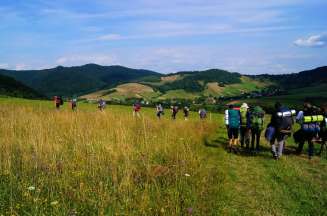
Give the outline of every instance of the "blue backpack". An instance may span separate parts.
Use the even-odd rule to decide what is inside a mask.
[[[229,127],[232,128],[239,128],[240,126],[240,112],[236,110],[228,110],[229,122]]]

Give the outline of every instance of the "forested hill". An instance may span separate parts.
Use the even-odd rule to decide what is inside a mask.
[[[45,97],[38,93],[34,90],[30,88],[10,77],[2,75],[0,75],[0,96],[11,97],[29,98],[32,99],[40,98],[44,98]]]
[[[260,79],[270,80],[276,83],[281,87],[285,89],[290,89],[307,87],[309,86],[318,85],[322,83],[327,83],[327,66],[322,66],[324,67],[319,67],[315,69],[304,71],[297,73],[288,74],[280,75],[272,75],[266,74],[254,76],[251,77],[255,78]]]
[[[127,98],[149,98],[168,99],[172,98],[181,99],[213,96],[214,97],[232,97],[251,92],[258,92],[271,86],[284,90],[300,88],[318,85],[322,83],[327,83],[327,67],[322,67],[298,73],[282,75],[269,75],[267,74],[252,76],[229,72],[224,70],[212,69],[201,71],[185,71],[168,74],[163,74],[148,70],[141,70],[129,68],[121,66],[104,66],[93,64],[73,67],[64,67],[60,66],[51,69],[18,71],[12,70],[0,70],[0,74],[10,76],[42,94],[50,97],[56,95],[68,96],[77,95],[97,95],[97,97],[108,96],[108,98],[117,97],[120,99]]]
[[[59,66],[55,68],[42,70],[26,70],[22,71],[8,70],[0,70],[0,74],[3,74],[12,77],[30,87],[47,96],[60,95],[68,96],[75,94],[80,94],[98,90],[107,87],[112,87],[120,83],[123,83],[149,76],[159,76],[159,74],[155,72],[147,70],[138,70],[120,66],[102,66],[94,64],[87,64],[87,65],[72,67],[65,67]]]

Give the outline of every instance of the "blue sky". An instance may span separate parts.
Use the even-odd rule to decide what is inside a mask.
[[[95,0],[91,1],[81,0],[0,0],[0,68],[15,69],[37,69],[54,67],[58,65],[70,66],[91,63],[106,65],[123,65],[128,67],[149,69],[164,73],[168,73],[184,70],[198,70],[212,68],[219,68],[248,74],[269,73],[290,73],[327,65],[327,0],[236,0],[232,1],[214,0],[167,0],[163,1],[147,0]]]

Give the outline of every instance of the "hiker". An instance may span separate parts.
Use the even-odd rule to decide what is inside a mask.
[[[189,109],[186,105],[183,109],[184,117],[185,120],[188,120],[190,110]]]
[[[98,102],[98,107],[100,111],[104,111],[104,110],[106,106],[106,101],[102,99],[101,98]]]
[[[207,116],[207,111],[206,110],[202,108],[203,109],[200,109],[198,113],[199,113],[199,116],[201,120],[204,120]]]
[[[159,103],[156,107],[157,114],[156,114],[159,120],[160,118],[161,120],[161,116],[164,115],[164,111],[162,105],[160,104]]]
[[[61,96],[54,96],[54,100],[56,109],[59,110],[60,108],[60,106],[62,106],[64,102],[63,101],[63,100]]]
[[[301,125],[300,134],[301,132],[301,137],[299,140],[299,144],[297,150],[298,155],[302,152],[305,142],[308,142],[308,156],[310,160],[313,156],[314,152],[314,144],[313,140],[318,137],[318,135],[320,131],[320,124],[324,121],[324,117],[323,115],[319,115],[319,111],[315,108],[314,108],[310,102],[305,102],[303,107],[303,111],[300,111],[296,117],[296,121]]]
[[[294,123],[293,119],[293,115],[295,115],[295,111],[290,109],[285,106],[283,106],[278,102],[276,102],[275,107],[274,113],[272,114],[271,121],[268,128],[272,128],[274,129],[274,133],[271,138],[270,141],[271,146],[272,150],[273,157],[276,161],[277,160],[282,156],[285,143],[286,140],[291,133],[293,123]],[[278,152],[276,146],[275,141],[277,141],[278,147]]]
[[[233,152],[237,153],[238,136],[239,132],[240,124],[240,111],[233,108],[235,107],[231,104],[230,106],[229,104],[228,115],[228,129],[229,147],[229,152],[235,151]]]
[[[254,151],[254,144],[256,143],[255,153],[259,153],[260,151],[260,141],[261,133],[263,129],[264,125],[264,117],[265,113],[263,109],[259,106],[256,106],[251,110],[250,115],[250,119],[251,137],[251,150]]]
[[[72,111],[76,111],[77,107],[77,98],[75,97],[74,96],[71,100],[71,107]]]
[[[250,137],[250,116],[249,107],[247,103],[243,103],[241,107],[240,108],[241,123],[240,128],[240,137],[241,147],[243,148],[245,142],[246,148],[247,149],[249,149]]]
[[[319,135],[322,140],[321,146],[320,150],[318,154],[321,155],[326,145],[327,139],[327,108],[323,108],[322,107],[321,112],[324,117],[324,119],[321,123],[321,128],[320,133]]]
[[[178,114],[179,109],[177,105],[173,105],[175,106],[171,106],[172,114],[172,119],[175,120],[176,118],[177,112]]]
[[[139,102],[137,102],[133,104],[133,117],[137,117],[140,118],[140,114],[141,106]]]

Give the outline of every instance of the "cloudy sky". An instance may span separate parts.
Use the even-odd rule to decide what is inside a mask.
[[[212,68],[219,68],[248,74],[269,73],[288,73],[313,68],[327,64],[327,0],[236,0],[232,1],[218,0],[168,0],[162,1],[156,0],[55,0],[0,0],[0,68],[15,69],[37,69],[53,67],[59,65],[70,66],[91,63],[106,65],[122,65],[135,68],[143,68],[165,73],[175,72],[182,70],[198,70]]]

